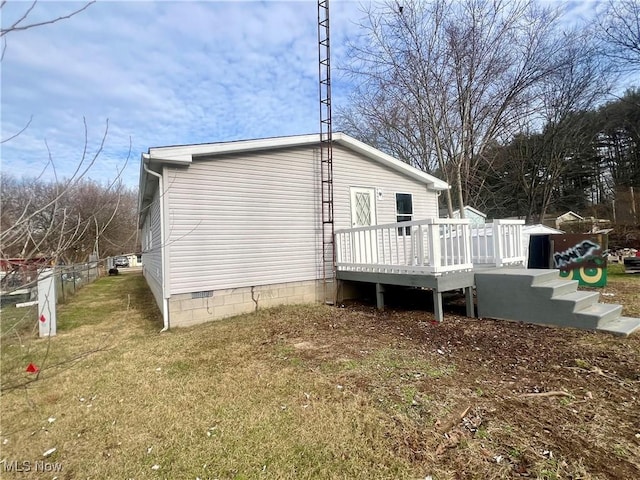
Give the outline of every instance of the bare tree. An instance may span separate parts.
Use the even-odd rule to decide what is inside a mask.
[[[590,31],[571,33],[572,42],[556,53],[558,68],[550,72],[537,88],[540,107],[538,115],[532,117],[532,121],[545,126],[538,136],[540,150],[535,154],[529,166],[535,166],[528,177],[521,177],[521,184],[516,188],[522,188],[529,196],[527,219],[537,218],[541,220],[545,216],[558,192],[558,184],[566,173],[576,168],[581,158],[581,152],[593,145],[596,133],[591,117],[587,112],[594,108],[607,95],[611,88],[611,72],[598,54],[596,45],[589,42]],[[528,130],[532,131],[534,126],[530,121]],[[585,170],[585,177],[590,173]]]
[[[457,204],[462,208],[467,203],[477,201],[485,190],[485,172],[493,168],[488,148],[496,142],[507,142],[519,130],[524,120],[531,120],[543,110],[545,93],[541,85],[557,72],[572,68],[571,58],[561,53],[578,39],[577,33],[563,32],[560,23],[561,13],[559,9],[540,7],[535,1],[477,0],[433,0],[402,2],[402,9],[396,1],[368,9],[362,28],[365,34],[351,45],[351,64],[345,69],[359,84],[350,107],[339,112],[339,122],[346,130],[375,143],[402,159],[430,171],[434,169],[453,186]],[[454,201],[449,192],[447,206],[451,213]]]
[[[2,229],[0,233],[0,256],[5,259],[12,256],[28,260],[37,256],[44,257],[54,262],[76,260],[78,256],[72,253],[87,249],[82,244],[91,231],[97,240],[104,233],[115,217],[118,210],[123,189],[120,170],[104,192],[95,190],[94,194],[101,193],[101,198],[90,199],[87,195],[74,203],[73,198],[93,184],[86,179],[102,152],[108,132],[108,119],[101,140],[93,155],[89,151],[87,124],[84,120],[84,146],[83,153],[70,177],[59,179],[53,157],[45,140],[49,154],[48,162],[38,178],[17,180],[6,176],[2,176]],[[0,11],[5,18],[0,33],[3,42],[2,59],[6,50],[8,36],[34,28],[38,28],[72,18],[88,9],[96,0],[89,1],[63,15],[34,20],[38,0],[23,3],[1,0]],[[24,127],[19,131],[0,141],[3,145],[20,136],[31,124],[33,114]],[[44,182],[42,178],[47,170],[52,170],[54,182]],[[105,193],[116,196],[109,199],[103,198]],[[92,211],[87,210],[90,204],[94,207]],[[126,168],[127,158],[122,169]],[[13,17],[10,21],[8,13]],[[14,7],[9,13],[9,7]]]
[[[0,195],[2,206],[2,227],[3,231],[1,249],[3,258],[15,258],[28,259],[38,257],[67,264],[86,262],[91,255],[97,258],[136,251],[135,239],[137,226],[136,217],[136,192],[128,188],[119,180],[110,185],[101,184],[89,179],[83,179],[73,185],[51,182],[30,178],[17,179],[6,174],[2,179],[2,191]],[[41,208],[50,203],[49,207]]]
[[[131,149],[123,166],[114,179],[104,190],[94,188],[90,194],[79,197],[79,193],[95,185],[86,178],[102,153],[108,132],[108,119],[102,137],[94,153],[89,152],[87,124],[84,120],[84,146],[83,153],[70,177],[59,179],[52,154],[45,139],[49,156],[48,161],[38,178],[17,180],[6,175],[2,176],[2,207],[0,239],[0,258],[18,257],[27,262],[35,258],[46,258],[48,262],[72,261],[86,255],[88,248],[84,245],[89,234],[93,239],[93,251],[97,251],[98,242],[113,222],[120,207],[122,196],[126,192],[121,181],[121,174],[127,164]],[[15,35],[19,32],[42,27],[72,18],[89,8],[96,0],[89,1],[63,15],[42,19],[34,19],[38,0],[34,0],[29,3],[9,2],[1,0],[0,7],[4,22],[0,30],[2,41],[2,60],[6,49],[8,35]],[[21,130],[0,141],[4,144],[20,136],[29,126],[33,116]],[[42,179],[47,170],[53,171],[54,181],[45,183]],[[92,194],[100,194],[100,198],[89,198]],[[14,9],[8,12],[10,5]]]
[[[135,251],[137,238],[136,192],[125,187],[121,180],[126,161],[111,182],[100,184],[87,178],[91,168],[100,158],[107,133],[107,128],[95,153],[89,154],[85,129],[85,153],[79,161],[75,173],[67,179],[44,180],[44,174],[47,168],[55,171],[55,164],[50,153],[49,163],[40,176],[35,178],[17,178],[4,174],[0,179],[0,263],[2,267],[0,282],[3,297],[16,291],[32,289],[43,270],[62,263],[86,263],[92,258],[98,260],[99,253],[110,255]],[[41,368],[35,377],[25,381],[23,374],[24,365],[17,362],[2,370],[2,390],[26,387],[39,378],[39,374],[46,368],[51,345],[49,337],[45,353],[34,360]],[[37,332],[38,316],[29,308],[24,313],[3,324],[0,336],[3,342],[13,337],[23,346],[23,335]],[[76,269],[68,270],[74,273],[56,273],[62,281],[71,280],[76,290]]]
[[[637,71],[640,67],[640,2],[636,0],[610,0],[598,22],[600,37],[603,43],[603,53],[615,61],[617,67],[623,71]]]
[[[25,282],[34,281],[42,269],[61,262],[86,261],[91,254],[127,253],[135,250],[137,239],[136,193],[124,186],[121,179],[131,152],[131,139],[128,156],[112,181],[103,185],[89,180],[90,171],[102,154],[108,132],[108,119],[103,134],[94,152],[90,153],[86,121],[84,123],[84,149],[71,176],[59,178],[52,152],[47,148],[49,155],[48,161],[38,178],[18,179],[5,174],[0,177],[0,262],[4,271],[0,283],[3,296],[24,286]],[[0,34],[2,49],[0,60],[4,60],[8,37],[33,28],[38,28],[70,18],[86,10],[95,0],[90,1],[64,15],[43,20],[33,20],[37,0],[27,3],[13,2],[18,5],[9,13],[7,0],[0,0],[0,11],[4,20]],[[38,380],[40,373],[49,367],[48,359],[52,344],[50,336],[44,354],[36,361],[40,369],[34,378],[24,380],[24,365],[3,366],[2,391],[18,388],[26,388],[33,382]],[[22,335],[31,326],[31,333],[36,333],[38,321],[32,313],[26,312],[12,324],[3,323],[1,333],[3,344],[7,338],[14,337],[24,347]],[[20,136],[30,126],[31,118],[23,128],[0,141],[4,144]],[[11,269],[12,262],[6,261],[13,257],[19,257],[18,264],[27,266],[25,276],[21,268]],[[53,181],[44,181],[46,172],[53,172]],[[8,21],[10,14],[17,17]]]
[[[101,155],[108,132],[108,123],[95,153],[89,154],[86,122],[84,153],[78,162],[74,173],[66,179],[57,179],[54,158],[49,152],[49,161],[39,177],[17,179],[9,175],[2,175],[0,189],[0,258],[4,270],[1,284],[3,295],[24,287],[35,278],[41,269],[53,265],[86,262],[92,257],[97,260],[100,254],[112,255],[135,251],[137,238],[136,193],[123,185],[121,178],[131,153],[131,145],[126,159],[112,181],[102,185],[86,177]],[[45,181],[43,176],[48,169],[53,170],[54,181]]]
[[[2,40],[2,52],[0,56],[1,61],[4,57],[7,46],[6,36],[13,33],[56,23],[60,21],[68,19],[86,10],[90,5],[94,4],[97,0],[92,0],[84,4],[79,8],[73,10],[66,14],[44,20],[31,22],[29,19],[38,3],[38,0],[33,0],[30,4],[19,2],[11,2],[14,3],[19,3],[26,6],[12,23],[6,26],[3,25],[0,29],[0,37]],[[8,4],[8,0],[1,0],[0,5],[0,15],[5,15],[6,8]]]

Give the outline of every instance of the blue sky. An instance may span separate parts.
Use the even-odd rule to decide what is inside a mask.
[[[2,145],[2,173],[36,176],[47,165],[46,139],[59,176],[69,176],[82,157],[84,145],[83,116],[88,126],[88,154],[93,154],[99,146],[108,118],[109,128],[104,150],[88,176],[102,182],[114,178],[126,159],[131,137],[131,157],[123,175],[129,186],[137,186],[140,154],[152,146],[211,142],[317,132],[318,128],[317,43],[317,13],[315,0],[282,1],[203,1],[197,2],[105,1],[96,3],[78,15],[62,22],[6,35],[7,45],[2,65],[1,136],[4,140],[22,129],[32,116],[31,124],[21,135]],[[356,23],[362,16],[358,1],[332,0],[331,19],[334,106],[345,101],[349,86],[335,69],[346,61],[346,39],[358,34]],[[29,18],[33,22],[65,15],[83,5],[79,2],[40,1]],[[31,3],[10,1],[2,11],[3,28],[14,21]],[[572,2],[572,19],[592,10],[593,1]],[[50,167],[47,174],[50,179],[53,173]]]
[[[315,132],[318,128],[317,83],[317,13],[315,1],[281,2],[134,2],[108,1],[96,3],[75,17],[55,24],[7,35],[7,48],[2,65],[2,139],[22,129],[33,114],[29,129],[2,147],[3,173],[37,175],[47,162],[46,139],[60,175],[68,175],[70,170],[82,157],[84,138],[83,115],[87,121],[90,153],[98,149],[108,118],[109,130],[104,151],[89,176],[98,179],[113,178],[126,157],[131,136],[132,158],[126,172],[126,183],[136,185],[140,153],[152,146],[209,142]],[[352,20],[358,20],[358,3],[337,1],[332,4],[332,41],[339,46]],[[38,4],[31,17],[32,21],[64,15],[82,5],[77,2],[44,2]],[[10,22],[30,4],[21,2],[3,15],[3,26]],[[334,47],[335,58],[343,54],[340,47]],[[340,81],[336,79],[334,92],[337,97]]]

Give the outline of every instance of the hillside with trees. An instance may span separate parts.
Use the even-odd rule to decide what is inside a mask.
[[[356,86],[346,107],[338,110],[338,128],[427,172],[445,179],[453,188],[441,200],[449,212],[467,203],[486,212],[491,217],[517,216],[537,222],[548,213],[572,210],[625,223],[640,223],[638,202],[640,190],[640,91],[636,85],[623,92],[619,86],[640,74],[640,5],[634,0],[610,1],[595,21],[568,21],[560,4],[544,4],[534,1],[434,0],[426,1],[387,2],[369,7],[361,24],[362,36],[350,42],[351,64],[342,71]]]
[[[594,110],[574,112],[558,123],[549,123],[539,132],[531,133],[519,132],[510,142],[493,147],[494,169],[487,177],[487,193],[484,198],[484,208],[494,216],[520,216],[530,221],[537,221],[549,212],[573,210],[606,217],[624,223],[637,223],[638,218],[633,218],[630,192],[640,184],[640,90],[629,91],[621,98],[613,100]]]

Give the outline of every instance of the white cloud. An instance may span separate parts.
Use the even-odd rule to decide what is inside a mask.
[[[84,141],[82,118],[86,117],[90,132],[89,145],[95,149],[99,145],[105,122],[109,118],[109,133],[104,151],[92,175],[101,178],[113,177],[116,161],[127,153],[131,135],[135,158],[128,170],[128,178],[137,177],[139,153],[151,146],[218,141],[308,132],[317,130],[317,90],[316,9],[314,1],[292,3],[222,2],[103,2],[93,5],[76,17],[59,23],[9,35],[7,50],[2,67],[2,137],[6,138],[20,129],[33,113],[34,119],[28,130],[2,147],[3,170],[15,174],[35,174],[47,160],[46,138],[59,171],[69,173],[80,157]],[[37,20],[60,14],[78,4],[47,4],[38,4]]]
[[[7,35],[7,50],[2,65],[2,139],[20,130],[33,114],[33,122],[24,134],[2,146],[2,172],[36,175],[47,161],[46,138],[59,171],[68,175],[80,157],[84,143],[83,116],[88,123],[90,151],[98,147],[108,118],[109,132],[104,151],[90,176],[99,179],[112,178],[128,151],[131,136],[133,155],[126,173],[127,184],[137,184],[139,154],[153,146],[221,141],[314,132],[318,130],[317,41],[317,13],[315,0],[291,2],[267,1],[134,2],[101,1],[69,20]],[[334,105],[346,98],[350,85],[337,68],[347,63],[346,39],[357,32],[357,23],[362,17],[360,2],[336,0],[331,2],[332,48]],[[79,7],[79,2],[39,2],[33,13],[34,22],[66,13]],[[12,22],[28,4],[9,2],[3,10],[3,26]],[[587,14],[593,2],[572,2],[571,14]]]

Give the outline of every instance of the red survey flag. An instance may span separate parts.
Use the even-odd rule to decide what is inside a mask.
[[[39,370],[39,368],[35,365],[33,363],[29,363],[29,364],[26,369],[26,372],[31,373],[37,373]]]

